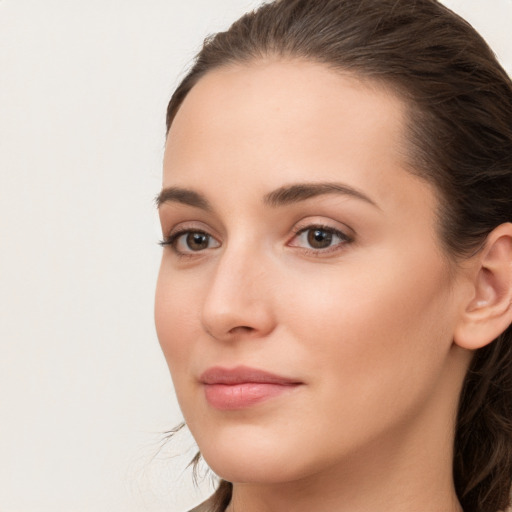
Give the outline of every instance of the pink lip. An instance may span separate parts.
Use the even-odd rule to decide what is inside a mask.
[[[264,371],[243,366],[239,366],[231,369],[213,367],[207,370],[198,379],[203,383],[207,402],[213,407],[220,410],[233,410],[246,408],[297,388],[303,382],[277,375]]]

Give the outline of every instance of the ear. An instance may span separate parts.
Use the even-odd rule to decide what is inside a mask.
[[[488,235],[485,245],[474,258],[474,262],[471,266],[471,296],[465,304],[454,333],[454,342],[461,347],[471,350],[480,348],[490,343],[506,330],[512,322],[512,223],[504,223],[497,227]]]

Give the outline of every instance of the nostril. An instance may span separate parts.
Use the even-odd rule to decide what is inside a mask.
[[[253,327],[245,326],[236,326],[229,331],[229,333],[234,334],[240,333],[238,334],[245,333],[243,334],[249,333],[255,330]]]

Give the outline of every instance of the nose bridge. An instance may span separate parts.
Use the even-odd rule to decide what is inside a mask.
[[[202,319],[205,330],[216,338],[229,338],[236,332],[250,332],[254,335],[266,335],[273,329],[273,322],[270,289],[268,285],[268,269],[263,251],[257,251],[249,242],[243,243],[228,244],[219,257],[215,268],[212,272],[202,310]]]

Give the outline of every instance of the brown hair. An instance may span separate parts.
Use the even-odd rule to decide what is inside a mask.
[[[242,17],[226,31],[207,38],[192,68],[175,91],[167,109],[167,131],[186,96],[202,76],[218,67],[269,57],[297,58],[312,61],[382,83],[393,89],[409,105],[408,142],[412,171],[436,186],[442,198],[439,219],[440,238],[454,261],[477,251],[490,231],[502,223],[512,221],[512,83],[481,36],[465,21],[435,0],[275,0]],[[496,512],[509,506],[512,477],[512,330],[511,326],[492,343],[476,352],[463,386],[455,434],[454,477],[457,494],[465,512]],[[231,484],[222,481],[212,503],[214,511],[223,511],[230,499]]]

